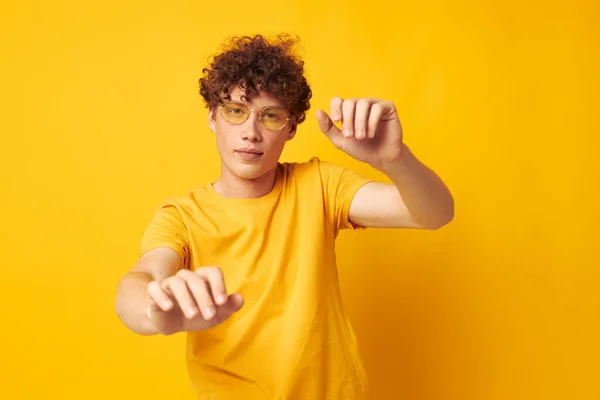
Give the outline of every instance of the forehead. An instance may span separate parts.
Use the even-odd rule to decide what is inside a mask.
[[[251,101],[247,101],[241,100],[245,92],[237,86],[236,88],[232,90],[230,95],[232,100],[238,102],[244,103],[250,107],[254,108],[271,107],[275,107],[284,108],[284,105],[276,98],[268,93],[264,92],[260,92],[258,96],[252,97]]]

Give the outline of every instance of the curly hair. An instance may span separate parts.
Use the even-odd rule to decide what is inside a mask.
[[[310,107],[311,89],[304,75],[304,63],[293,52],[294,48],[298,41],[287,34],[280,34],[275,39],[270,41],[261,35],[234,37],[224,44],[223,52],[213,57],[208,67],[202,69],[203,77],[199,79],[200,87],[200,93],[204,100],[206,106],[210,109],[222,104],[224,100],[230,100],[231,91],[238,86],[245,92],[242,100],[248,101],[262,92],[266,92],[281,101],[297,123],[303,122],[306,116],[306,112]]]

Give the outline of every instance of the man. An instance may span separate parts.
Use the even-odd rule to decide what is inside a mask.
[[[303,163],[282,163],[278,161],[286,142],[295,137],[298,125],[304,121],[312,93],[303,75],[303,63],[292,54],[294,41],[285,35],[272,41],[259,36],[234,39],[227,50],[215,57],[200,81],[200,92],[208,106],[209,128],[214,132],[221,161],[221,175],[216,182],[194,188],[186,196],[162,202],[145,233],[139,261],[119,284],[116,303],[117,314],[128,328],[142,335],[188,332],[187,363],[192,383],[200,399],[362,399],[367,397],[367,385],[352,328],[344,313],[337,276],[334,241],[340,230],[371,227],[437,229],[453,220],[453,198],[443,182],[414,156],[402,140],[402,128],[393,102],[369,98],[331,100],[329,114],[319,109],[316,114],[320,129],[338,149],[386,174],[394,184],[376,183],[344,168],[314,158]]]

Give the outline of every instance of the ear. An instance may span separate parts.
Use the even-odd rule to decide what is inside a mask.
[[[210,108],[208,114],[208,118],[209,128],[214,134],[216,130],[216,123],[215,116],[216,116],[214,108]]]
[[[298,125],[295,120],[291,120],[290,123],[290,131],[288,132],[288,136],[287,140],[290,140],[294,138],[297,130],[297,125]]]

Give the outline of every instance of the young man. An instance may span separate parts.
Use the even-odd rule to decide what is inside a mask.
[[[214,58],[200,82],[200,91],[207,105],[210,129],[214,132],[221,161],[221,176],[213,183],[194,188],[186,196],[163,202],[144,234],[140,260],[119,284],[116,302],[117,314],[128,328],[142,335],[188,332],[187,363],[192,383],[200,399],[366,399],[367,385],[352,328],[344,313],[336,269],[335,239],[341,229],[362,227],[438,229],[453,220],[453,198],[443,182],[414,156],[402,140],[402,128],[393,103],[370,98],[331,99],[329,115],[320,109],[316,112],[319,128],[337,148],[386,174],[394,184],[373,182],[347,169],[314,158],[303,163],[282,163],[278,160],[286,142],[293,138],[309,107],[311,90],[303,75],[303,63],[292,54],[294,41],[285,35],[271,42],[261,36],[235,38],[228,49]]]

